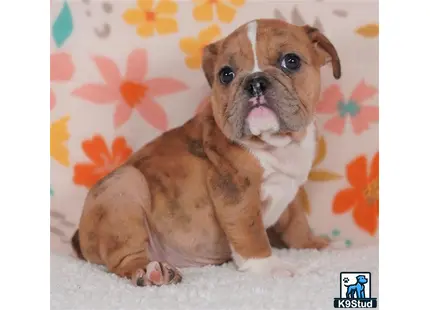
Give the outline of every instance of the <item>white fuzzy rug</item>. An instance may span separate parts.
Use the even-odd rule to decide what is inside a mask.
[[[277,279],[279,278],[261,277],[236,271],[232,263],[217,267],[183,269],[184,281],[178,285],[159,287],[134,287],[127,281],[107,273],[101,268],[70,257],[51,255],[51,310],[117,310],[121,309],[158,310],[227,310],[231,309],[258,310],[262,309],[283,310],[304,310],[333,309],[333,298],[339,297],[339,272],[344,271],[368,271],[372,273],[372,297],[378,297],[378,246],[344,250],[327,250],[321,252],[309,250],[274,250],[279,256],[299,266],[312,269],[303,274],[292,278]]]

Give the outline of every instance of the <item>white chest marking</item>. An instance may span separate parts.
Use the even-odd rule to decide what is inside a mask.
[[[251,21],[247,26],[247,33],[249,41],[250,41],[253,53],[254,63],[254,67],[252,71],[252,73],[259,72],[263,71],[259,68],[258,64],[257,53],[256,47],[257,49],[257,21]]]
[[[315,126],[312,122],[307,129],[307,134],[300,143],[292,142],[290,138],[286,138],[289,143],[284,146],[275,148],[275,150],[269,151],[258,149],[249,149],[259,161],[263,169],[263,181],[261,187],[261,196],[262,202],[265,206],[263,213],[263,221],[266,228],[274,225],[282,213],[288,206],[290,202],[294,199],[300,186],[304,184],[310,171],[314,157],[316,145],[316,130]]]

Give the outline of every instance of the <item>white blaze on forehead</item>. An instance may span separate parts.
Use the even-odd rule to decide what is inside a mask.
[[[258,64],[257,53],[256,47],[257,49],[257,21],[251,21],[247,26],[247,32],[248,38],[250,41],[253,53],[254,65],[252,72],[259,72],[263,71],[259,68]]]

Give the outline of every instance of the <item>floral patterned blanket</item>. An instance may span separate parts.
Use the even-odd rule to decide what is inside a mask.
[[[243,23],[256,18],[280,18],[299,25],[309,24],[318,28],[335,44],[342,62],[343,76],[338,82],[333,79],[329,68],[322,69],[323,87],[316,120],[322,133],[314,166],[304,191],[300,192],[303,207],[307,211],[314,231],[344,243],[346,247],[378,243],[379,192],[378,111],[378,1],[316,0],[290,1],[238,0],[51,0],[51,188],[51,251],[70,255],[69,240],[78,222],[84,198],[89,187],[110,171],[126,160],[131,153],[164,131],[182,124],[195,114],[205,104],[209,90],[200,67],[202,46],[229,33]]]

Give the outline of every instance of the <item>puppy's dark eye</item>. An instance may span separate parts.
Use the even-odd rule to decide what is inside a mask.
[[[288,53],[290,54],[286,54],[281,60],[281,62],[280,64],[283,70],[285,71],[292,72],[297,72],[301,65],[301,61],[299,56],[293,53]]]
[[[230,83],[231,83],[235,76],[235,73],[234,73],[232,68],[227,66],[224,66],[219,72],[219,78],[221,83],[225,85],[227,85]]]

